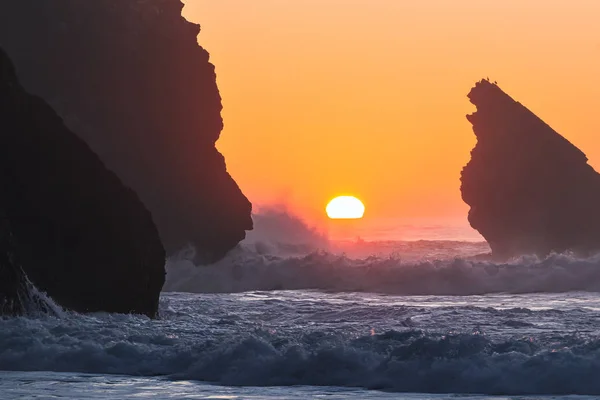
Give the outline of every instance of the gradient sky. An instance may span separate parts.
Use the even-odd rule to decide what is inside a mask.
[[[600,0],[418,0],[186,0],[185,17],[203,26],[198,42],[211,53],[223,99],[225,128],[217,146],[226,156],[229,171],[255,205],[285,203],[311,222],[323,216],[326,202],[337,194],[354,194],[368,206],[366,216],[373,218],[444,217],[466,218],[468,209],[459,196],[459,175],[476,140],[464,115],[475,110],[465,96],[476,81],[487,76],[589,155],[592,166],[600,166]]]

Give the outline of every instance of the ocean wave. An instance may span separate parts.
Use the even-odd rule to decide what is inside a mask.
[[[227,385],[262,386],[304,385],[349,386],[405,392],[449,393],[524,394],[600,394],[600,384],[594,377],[600,362],[599,342],[595,340],[556,350],[537,350],[535,344],[525,340],[494,343],[480,333],[436,336],[430,336],[417,331],[400,332],[392,331],[383,334],[311,349],[301,343],[282,349],[271,341],[258,337],[249,338],[235,344],[212,349],[183,373],[174,375],[178,378],[205,380]]]
[[[274,334],[268,331],[257,330],[232,336],[220,336],[214,331],[194,329],[173,329],[142,317],[112,315],[74,316],[60,318],[27,319],[19,318],[0,320],[0,370],[73,372],[149,376],[163,376],[176,380],[198,380],[233,386],[279,386],[296,385],[343,386],[406,392],[510,394],[600,394],[600,382],[596,377],[600,364],[600,339],[574,335],[555,335],[552,343],[543,345],[528,337],[504,340],[493,340],[480,331],[448,334],[434,333],[411,329],[403,331],[393,330],[383,333],[353,338],[338,334],[327,334],[317,331],[296,335]]]
[[[505,263],[498,263],[467,258],[457,258],[441,260],[405,261],[401,256],[371,257],[356,259],[323,251],[317,251],[304,256],[286,257],[261,254],[246,248],[240,248],[219,263],[205,267],[197,267],[188,261],[172,259],[167,262],[167,280],[163,290],[202,293],[313,289],[329,291],[359,291],[405,295],[472,295],[492,293],[558,293],[572,291],[600,291],[600,254],[583,260],[568,254],[555,254],[543,259],[532,256],[519,258]]]

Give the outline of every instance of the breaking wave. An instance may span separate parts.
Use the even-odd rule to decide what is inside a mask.
[[[471,295],[491,293],[523,293],[585,291],[600,292],[600,255],[585,259],[579,259],[567,254],[556,254],[543,259],[535,257],[523,257],[504,264],[463,258],[440,260],[404,261],[401,256],[373,257],[357,259],[322,251],[314,252],[305,256],[285,257],[266,255],[241,248],[219,263],[206,267],[197,267],[188,261],[170,260],[167,264],[167,281],[163,290],[201,293],[313,289],[329,291],[359,291],[405,295]]]
[[[64,310],[49,296],[45,292],[41,291],[32,283],[27,275],[20,266],[14,266],[10,265],[5,268],[11,268],[17,274],[16,281],[8,281],[16,286],[14,296],[10,296],[2,297],[2,301],[0,301],[0,315],[16,315],[39,316],[50,315],[58,317],[64,315]]]
[[[29,279],[25,273],[25,286],[24,290],[21,294],[21,303],[23,306],[25,314],[31,316],[36,316],[51,315],[57,317],[65,317],[65,310],[60,306],[45,292],[39,290]]]
[[[553,343],[545,347],[530,338],[502,340],[492,340],[482,332],[441,334],[412,330],[401,331],[391,330],[382,334],[351,338],[338,334],[310,332],[295,336],[277,335],[258,330],[227,337],[212,336],[210,329],[197,330],[190,337],[193,325],[177,332],[141,317],[117,315],[98,315],[94,316],[73,316],[67,319],[46,318],[42,319],[13,318],[0,321],[0,370],[76,372],[146,376],[163,376],[176,380],[198,380],[233,386],[272,386],[303,385],[344,386],[407,392],[513,394],[600,394],[600,381],[596,378],[600,365],[600,339],[558,334],[553,338]]]
[[[490,252],[485,242],[443,241],[332,241],[281,206],[264,209],[254,216],[255,228],[241,244],[224,259],[212,265],[199,267],[183,257],[169,259],[167,263],[167,278],[163,292],[220,293],[254,291],[314,289],[318,290],[352,292],[357,291],[403,295],[473,295],[491,293],[525,293],[583,291],[600,291],[600,254],[583,260],[568,254],[555,254],[543,259],[533,256],[526,256],[503,263],[489,261],[481,254]]]

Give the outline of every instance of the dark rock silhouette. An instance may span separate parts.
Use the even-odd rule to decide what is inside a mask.
[[[489,242],[494,258],[506,258],[526,254],[546,255],[552,252],[572,251],[583,256],[600,249],[600,176],[587,162],[587,158],[581,151],[526,108],[501,90],[497,85],[483,79],[474,86],[467,97],[477,107],[477,111],[466,118],[472,123],[477,143],[471,154],[471,159],[461,173],[461,191],[463,200],[470,206],[469,223]]]
[[[11,316],[23,314],[27,306],[23,303],[26,293],[26,278],[22,270],[13,260],[14,248],[7,220],[3,215],[0,220],[0,316]],[[0,77],[0,86],[2,81]],[[3,64],[0,64],[1,69]]]
[[[224,159],[214,146],[223,127],[220,112],[222,108],[213,65],[209,63],[209,54],[196,42],[200,26],[187,22],[181,15],[183,4],[178,0],[54,0],[50,2],[35,0],[3,0],[0,5],[0,41],[17,66],[20,79],[26,89],[48,101],[72,130],[81,136],[109,167],[119,175],[125,184],[133,188],[151,211],[167,251],[173,253],[189,243],[195,245],[199,261],[209,262],[219,259],[245,237],[245,231],[252,229],[251,205],[226,170]]]
[[[6,305],[4,313],[20,313],[23,306],[19,301],[25,277],[23,271],[37,288],[46,292],[63,307],[82,312],[100,311],[156,315],[160,291],[164,282],[165,253],[150,214],[132,190],[124,186],[115,174],[108,170],[85,142],[66,128],[62,120],[45,101],[26,92],[20,85],[8,56],[0,49],[0,203],[0,303]]]

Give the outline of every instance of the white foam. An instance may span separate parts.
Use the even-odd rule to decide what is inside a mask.
[[[182,323],[153,321],[140,317],[99,314],[85,317],[73,315],[63,319],[48,317],[41,319],[19,318],[0,320],[0,370],[77,372],[142,376],[166,376],[175,379],[207,381],[224,385],[271,386],[302,385],[346,386],[407,392],[514,394],[600,394],[600,382],[596,377],[600,362],[600,340],[555,333],[553,346],[542,348],[534,342],[524,339],[493,340],[480,332],[452,334],[425,333],[417,330],[393,331],[352,338],[342,335],[316,331],[289,335],[247,330],[225,336],[205,331],[206,325],[195,326]]]
[[[58,317],[64,317],[65,311],[45,292],[40,291],[29,279],[25,273],[23,273],[25,278],[25,286],[24,291],[20,293],[21,298],[19,299],[20,303],[24,306],[26,314],[31,316],[38,315],[49,314]]]
[[[262,254],[247,248],[239,248],[222,261],[208,267],[197,267],[188,261],[169,260],[167,264],[167,280],[163,290],[203,293],[252,291],[257,290],[285,290],[314,289],[338,291],[363,291],[407,295],[467,295],[504,292],[521,293],[581,291],[600,291],[600,255],[581,260],[567,254],[552,255],[547,258],[525,257],[505,263],[497,263],[459,258],[446,260],[404,261],[401,256],[378,257],[355,259],[326,252],[315,252],[305,256],[283,257]]]

